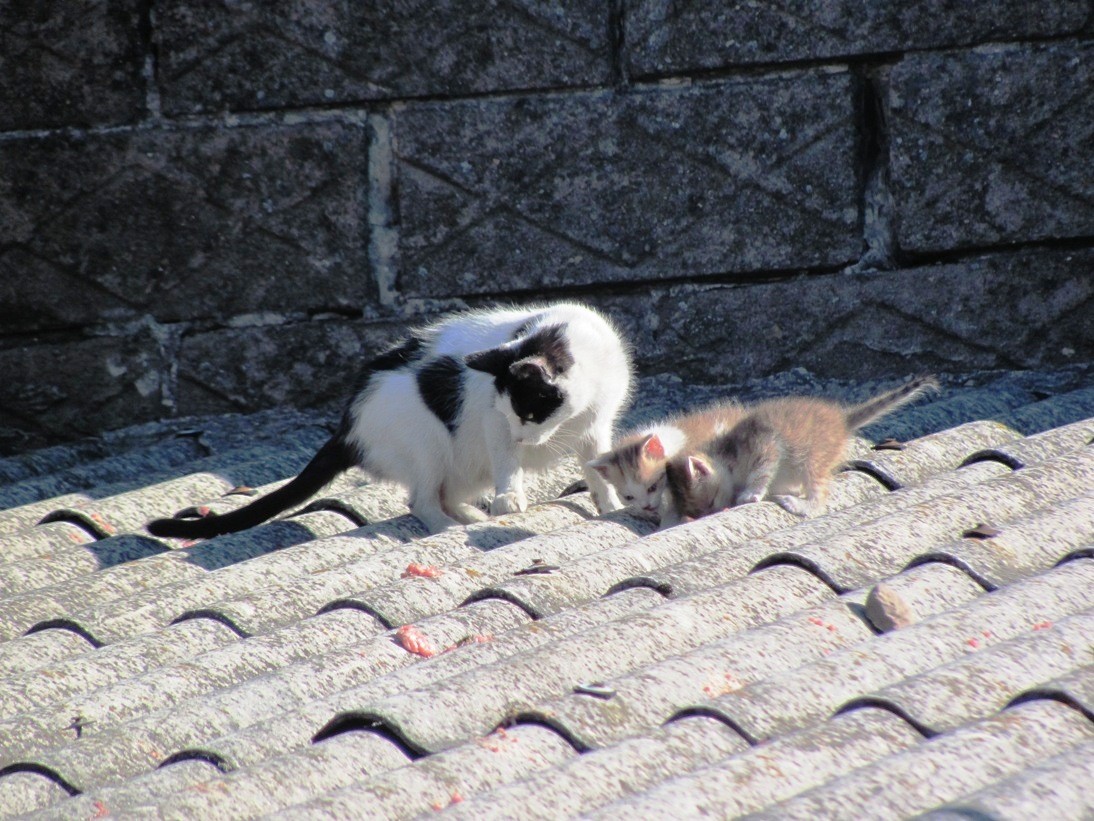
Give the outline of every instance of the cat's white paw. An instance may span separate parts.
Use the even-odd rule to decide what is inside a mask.
[[[510,491],[509,492],[496,495],[492,501],[490,507],[490,511],[491,515],[500,515],[510,513],[524,512],[527,508],[527,500],[523,492]]]
[[[752,492],[750,493],[742,493],[737,497],[735,505],[749,504],[758,502],[762,500],[762,495],[757,493]]]
[[[776,503],[791,514],[803,517],[807,517],[811,515],[813,507],[808,500],[801,497],[786,495],[777,495],[772,497],[772,501]]]

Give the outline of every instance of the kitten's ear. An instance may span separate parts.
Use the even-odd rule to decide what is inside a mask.
[[[648,435],[641,446],[641,452],[644,458],[655,460],[660,460],[665,458],[665,452],[663,444],[659,436],[655,433]]]
[[[710,465],[706,460],[699,456],[689,455],[686,460],[685,467],[686,474],[690,483],[694,483],[702,479],[712,475],[713,471]]]
[[[554,375],[544,357],[532,356],[513,362],[509,367],[509,371],[516,379],[537,379],[544,382],[553,382]]]
[[[587,462],[585,467],[596,472],[605,479],[609,479],[609,473],[610,455],[603,455]]]
[[[464,362],[469,369],[480,371],[498,377],[503,375],[508,371],[511,360],[511,353],[501,348],[495,348],[470,354],[465,357]]]

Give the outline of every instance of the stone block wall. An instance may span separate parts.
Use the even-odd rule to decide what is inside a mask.
[[[351,4],[293,0],[45,0],[0,4],[0,452],[159,418],[331,401],[344,394],[360,361],[407,325],[459,306],[570,297],[604,306],[632,333],[641,369],[726,385],[800,365],[823,377],[876,378],[929,368],[953,374],[979,369],[1054,367],[1091,360],[1094,346],[1094,24],[1089,0],[926,2],[827,0],[809,4],[668,0],[421,0]]]

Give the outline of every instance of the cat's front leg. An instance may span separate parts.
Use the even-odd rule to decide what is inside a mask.
[[[490,515],[500,515],[508,513],[522,512],[527,509],[527,500],[523,486],[523,469],[520,463],[520,446],[512,441],[507,422],[499,415],[495,418],[488,418],[485,424],[486,439],[495,486],[495,496],[490,505]]]
[[[578,454],[584,467],[584,472],[594,504],[601,515],[624,507],[614,486],[603,478],[598,472],[587,467],[588,462],[612,449],[612,428],[610,423],[598,423],[592,429],[588,438],[582,441],[578,447]]]

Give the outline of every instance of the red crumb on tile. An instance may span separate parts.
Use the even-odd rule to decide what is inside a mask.
[[[837,627],[833,624],[829,624],[825,625],[827,630],[831,632],[835,632],[837,631]]]
[[[396,630],[396,637],[403,648],[408,651],[427,659],[437,654],[426,636],[415,625],[405,625]]]
[[[824,621],[820,618],[815,616],[811,616],[808,620],[811,624],[818,626],[824,626]]]
[[[967,643],[971,648],[976,649],[979,647],[980,643],[978,639],[974,637],[967,639]]]
[[[431,578],[437,578],[443,574],[442,570],[433,565],[426,565],[415,562],[410,562],[402,574],[402,578],[414,577]]]
[[[101,801],[97,800],[93,802],[94,812],[90,817],[93,818],[103,818],[109,816],[110,812],[107,806]]]
[[[446,807],[463,802],[464,798],[458,790],[453,790],[447,804],[443,801],[437,801],[432,803],[431,806],[433,810],[439,812],[445,809]]]
[[[71,541],[77,544],[81,544],[84,542],[84,538],[79,533],[74,530],[69,530],[71,531],[67,531],[68,537]]]
[[[1053,622],[1049,620],[1043,620],[1032,625],[1032,630],[1037,631],[1049,629],[1053,626]]]
[[[193,546],[197,544],[199,540],[193,539],[186,539],[181,542],[181,546],[184,548],[188,548]]]
[[[208,517],[211,513],[211,509],[207,506],[201,506],[197,508],[198,514],[202,517]]]
[[[742,685],[732,672],[726,672],[722,675],[724,680],[712,685],[705,685],[702,690],[708,697],[715,698],[735,691],[741,689]]]

